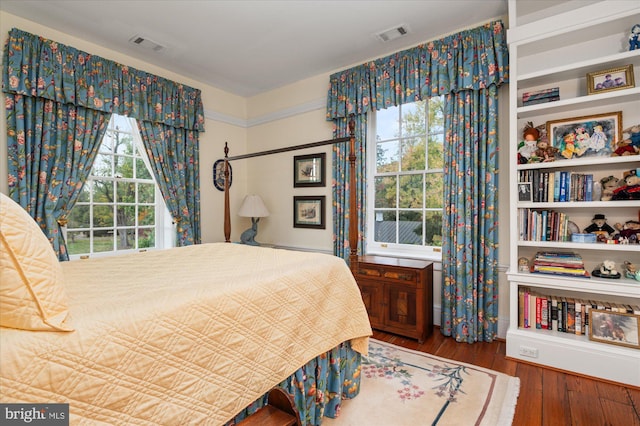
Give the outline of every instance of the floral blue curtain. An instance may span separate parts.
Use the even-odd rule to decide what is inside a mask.
[[[480,137],[476,132],[460,132],[461,128],[473,125],[473,121],[492,116],[497,108],[497,98],[492,98],[491,86],[495,89],[508,81],[508,50],[503,22],[494,21],[473,29],[467,30],[396,53],[331,75],[327,104],[327,120],[336,121],[352,115],[357,117],[372,111],[442,95],[446,96],[445,103],[471,102],[478,96],[489,96],[489,100],[480,103],[471,115],[463,117],[459,125],[453,126],[454,120],[450,119],[445,130],[448,134],[445,157],[455,158],[451,150],[461,150],[460,155],[474,151],[479,143],[487,143],[487,137],[495,138],[498,129],[490,123],[486,124],[487,135]],[[446,335],[453,335],[458,341],[492,340],[497,331],[497,297],[492,279],[496,276],[497,249],[488,256],[484,251],[465,252],[460,256],[455,250],[443,253],[443,299],[450,299],[443,303],[442,332]],[[486,194],[470,184],[475,181],[458,180],[457,184],[466,186],[454,190],[461,190],[477,203],[485,203],[483,208],[489,215],[482,223],[497,223],[497,198],[482,199]],[[445,205],[445,218],[443,225],[444,247],[456,247],[449,225],[461,223],[465,214],[463,200],[451,199],[454,205]],[[483,148],[494,150],[483,157],[487,163],[476,168],[490,174],[484,178],[493,182],[497,181],[497,143]],[[467,336],[446,325],[466,321],[468,315],[476,316],[476,323],[482,323],[486,330],[478,335],[475,328],[467,328]],[[483,295],[468,306],[454,308],[456,296],[465,292],[470,286]],[[473,277],[461,274],[448,275],[451,266],[457,268],[457,262],[479,265]],[[497,228],[495,234],[485,235],[486,227],[471,223],[471,234],[477,234],[476,239],[497,240]],[[334,180],[342,179],[335,161],[342,161],[334,155]],[[349,207],[345,204],[336,209],[338,215],[345,214]],[[363,173],[357,176],[358,181],[366,181]],[[444,174],[452,173],[455,169],[447,168]],[[338,216],[334,220],[347,223]],[[448,104],[447,108],[450,112],[454,106]],[[485,308],[487,303],[492,303],[490,309]],[[454,189],[445,187],[445,193]],[[469,96],[467,92],[479,92]],[[487,111],[479,110],[486,105]]]
[[[200,228],[200,208],[199,191],[194,190],[199,187],[199,169],[198,130],[179,129],[164,124],[138,120],[138,127],[155,176],[166,204],[176,224],[178,245],[182,246],[200,243],[201,239]]]
[[[58,227],[40,213],[52,208],[39,204],[48,197],[58,198],[51,188],[61,186],[60,193],[74,193],[66,187],[75,187],[74,191],[80,191],[93,162],[104,131],[104,127],[112,112],[141,120],[175,128],[177,133],[187,130],[192,131],[186,141],[196,145],[194,149],[197,153],[198,133],[204,131],[204,118],[200,91],[189,87],[14,28],[10,32],[3,54],[3,91],[6,97],[8,128],[7,143],[9,151],[9,195],[31,213],[52,241],[57,240],[63,244],[53,243],[61,259],[65,259],[64,245]],[[50,137],[50,127],[66,126],[63,106],[76,106],[75,110],[69,112],[69,119],[90,116],[85,110],[91,110],[92,120],[77,121],[73,125],[78,136],[69,142],[75,156],[81,153],[84,175],[80,173],[69,179],[60,181],[49,173],[47,169],[20,169],[20,163],[38,162],[28,150],[24,152],[24,159],[13,159],[12,154],[18,155],[25,141],[36,150],[41,146],[47,147],[57,139]],[[22,110],[29,107],[21,104],[30,98],[46,100],[57,113],[57,122],[50,121],[51,115],[29,114],[30,123],[17,124],[26,114],[13,114],[10,109]],[[196,194],[194,198],[199,200],[199,179],[186,179],[184,184],[192,186],[183,189],[184,193]],[[67,163],[80,164],[77,159],[59,157],[53,160],[47,156],[47,161],[54,161],[53,167],[60,168]],[[61,201],[61,212],[70,210],[75,200],[72,195],[69,199]],[[193,240],[179,238],[187,243],[199,243],[199,230],[192,232]],[[198,216],[190,222],[199,227],[199,207],[187,214]],[[165,174],[182,173],[174,168],[165,170]],[[47,185],[39,184],[40,179],[49,179]],[[18,130],[21,126],[25,132],[20,139]],[[60,213],[62,222],[66,213]],[[81,143],[82,149],[74,150]],[[199,167],[196,163],[187,167]]]
[[[334,220],[333,225],[333,249],[334,255],[341,257],[349,263],[350,247],[348,231],[350,219],[348,207],[352,188],[349,187],[350,177],[349,157],[350,142],[333,145],[333,164],[332,193],[333,197],[332,206]],[[357,253],[362,254],[362,244],[364,237],[364,228],[366,216],[366,199],[365,180],[356,177],[365,175],[366,165],[365,144],[367,124],[367,114],[362,114],[352,116],[355,123],[356,179],[356,196],[358,220],[358,242]],[[334,121],[334,138],[345,137],[349,136],[348,122],[350,119],[342,118]]]
[[[60,260],[69,260],[61,227],[66,225],[68,214],[75,203],[92,166],[111,114],[68,104],[64,104],[41,98],[9,93],[5,96],[6,116],[7,114],[9,188],[12,198],[26,209],[41,227],[49,239]]]
[[[498,118],[498,89],[494,84],[487,88],[475,91],[467,90],[447,95],[445,106],[444,195],[445,206],[443,244],[441,332],[447,336],[453,336],[459,342],[492,341],[497,334],[498,304],[498,166],[498,142],[497,138]]]

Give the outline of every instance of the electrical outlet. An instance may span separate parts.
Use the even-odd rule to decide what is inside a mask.
[[[519,351],[520,355],[533,358],[537,358],[538,356],[538,349],[536,348],[525,346],[520,346]]]

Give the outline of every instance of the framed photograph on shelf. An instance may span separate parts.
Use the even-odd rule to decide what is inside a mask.
[[[310,228],[325,229],[325,196],[294,196],[293,205],[293,224],[294,228]]]
[[[589,340],[605,343],[630,347],[640,349],[640,339],[639,328],[640,316],[632,314],[616,312],[604,310],[590,309],[589,314],[590,327],[589,334]]]
[[[523,202],[531,202],[532,200],[532,192],[531,188],[532,186],[531,182],[518,182],[518,201]]]
[[[550,145],[558,149],[558,155],[567,159],[591,156],[610,156],[616,148],[615,144],[622,138],[622,111],[594,115],[547,121],[546,126]]]
[[[633,65],[628,65],[623,67],[613,68],[595,72],[587,73],[587,91],[589,95],[601,93],[609,91],[631,88],[635,87]]]
[[[294,187],[321,187],[325,186],[325,164],[326,154],[324,153],[294,156]]]

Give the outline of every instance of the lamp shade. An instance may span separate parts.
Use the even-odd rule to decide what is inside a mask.
[[[269,212],[263,202],[260,196],[256,195],[247,195],[244,200],[243,203],[238,212],[238,216],[256,218],[269,216]]]

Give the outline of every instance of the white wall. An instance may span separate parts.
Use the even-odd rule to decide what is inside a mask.
[[[212,166],[215,161],[223,157],[224,142],[228,142],[231,156],[329,139],[332,137],[332,124],[325,120],[325,112],[329,73],[316,76],[248,99],[237,96],[86,41],[4,12],[0,12],[0,34],[5,42],[9,30],[14,27],[43,36],[106,58],[201,89],[206,119],[205,132],[200,135],[202,242],[223,241],[223,194],[214,188],[212,181]],[[250,226],[250,219],[238,217],[236,213],[245,195],[255,193],[262,197],[271,214],[260,221],[257,241],[274,245],[327,252],[332,253],[331,165],[331,148],[326,146],[232,162],[233,184],[231,190],[232,241],[237,241],[241,232]],[[502,234],[500,238],[500,320],[499,335],[504,337],[508,323],[508,287],[505,272],[508,261],[508,178],[508,99],[507,92],[504,87],[501,91],[500,118],[501,164],[504,168],[500,178],[500,213]],[[327,185],[322,188],[293,188],[293,156],[324,151],[327,155]],[[327,226],[325,230],[293,228],[293,195],[326,195]],[[7,176],[6,116],[3,108],[0,117],[0,176]],[[441,264],[436,263],[434,278],[435,323],[440,324]],[[6,179],[0,179],[0,191],[6,193],[8,189]]]

